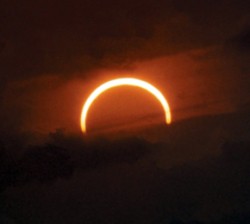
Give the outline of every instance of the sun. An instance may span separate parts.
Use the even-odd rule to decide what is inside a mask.
[[[141,88],[147,91],[153,95],[159,102],[162,106],[163,109],[165,113],[165,120],[166,124],[170,124],[171,122],[171,114],[169,105],[166,99],[162,93],[155,87],[149,83],[145,81],[139,79],[133,78],[129,78],[125,77],[127,78],[120,78],[111,80],[102,84],[95,89],[89,96],[83,106],[82,110],[80,123],[82,132],[85,133],[87,132],[86,123],[88,112],[90,108],[93,103],[101,94],[110,89],[115,87],[124,86],[132,86]]]

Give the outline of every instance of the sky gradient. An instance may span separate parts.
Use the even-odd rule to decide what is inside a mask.
[[[153,0],[121,0],[117,1],[77,0],[72,1],[40,0],[34,1],[0,0],[0,195],[0,223],[51,224],[244,224],[250,224],[250,50],[250,1],[241,0]],[[91,92],[99,85],[113,78],[132,77],[147,81],[159,89],[168,101],[172,115],[172,125],[165,125],[163,109],[152,95],[138,88],[126,87],[113,89],[102,94],[92,106],[87,121],[88,135],[83,135],[80,128],[80,118],[83,104]]]
[[[76,132],[79,128],[80,109],[87,96],[95,87],[112,78],[124,76],[135,76],[151,82],[157,86],[169,99],[175,120],[205,114],[231,112],[237,110],[244,110],[249,107],[249,11],[247,2],[225,1],[156,1],[122,1],[116,2],[74,1],[69,4],[52,0],[20,3],[15,1],[3,1],[4,5],[1,9],[1,34],[0,38],[1,76],[1,129],[14,129],[18,132],[26,131],[49,132],[61,127]],[[128,96],[124,101],[132,101]],[[157,113],[157,109],[151,113]]]

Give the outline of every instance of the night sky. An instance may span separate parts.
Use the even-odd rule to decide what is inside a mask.
[[[74,0],[70,1],[44,0],[30,1],[0,0],[0,219],[0,223],[49,223],[123,224],[127,223],[146,224],[221,224],[250,223],[250,29],[250,2],[241,0],[196,0],[120,1]],[[81,134],[80,117],[83,104],[90,93],[99,85],[109,80],[123,77],[134,77],[147,81],[160,89],[169,103],[173,118],[172,125],[164,125],[164,115],[161,107],[151,95],[140,89],[129,87],[115,88],[102,95],[91,108],[87,122],[90,132],[86,135]]]

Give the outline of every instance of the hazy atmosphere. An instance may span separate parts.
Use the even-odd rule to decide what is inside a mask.
[[[221,0],[201,1],[196,0],[120,1],[75,0],[71,1],[41,0],[31,1],[1,0],[0,7],[0,194],[0,223],[89,224],[116,223],[123,224],[244,224],[250,222],[250,30],[250,5],[248,1]],[[100,85],[110,80],[125,77],[131,77],[145,81],[156,87],[165,97],[169,105],[172,117],[171,125],[165,125],[163,108],[153,95],[142,89],[129,86],[122,86],[108,90],[98,97],[89,110],[86,122],[87,133],[82,133],[80,123],[83,105],[90,94]]]

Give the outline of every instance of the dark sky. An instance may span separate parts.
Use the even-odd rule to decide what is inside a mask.
[[[236,109],[249,108],[249,35],[250,30],[249,17],[249,1],[194,1],[62,1],[27,1],[23,2],[8,0],[2,0],[0,10],[1,20],[0,25],[1,109],[2,129],[13,129],[14,125],[16,130],[48,132],[60,128],[75,130],[79,128],[79,119],[80,109],[87,95],[97,85],[113,77],[120,77],[127,74],[150,81],[157,86],[168,96],[172,109],[176,112],[176,119],[204,114],[223,112],[230,112]],[[204,108],[204,104],[211,105],[212,109]],[[198,107],[203,109],[192,109]]]
[[[213,0],[115,1],[79,0],[68,1],[42,0],[32,1],[0,0],[0,194],[0,223],[76,223],[162,224],[247,224],[250,219],[249,167],[250,115],[250,1]],[[83,104],[88,95],[100,84],[111,79],[126,76],[131,76],[145,80],[159,88],[169,102],[174,122],[169,126],[164,126],[163,111],[153,97],[133,88],[119,88],[102,95],[93,106],[87,124],[94,133],[100,131],[101,135],[83,135],[80,131],[80,115]],[[109,127],[110,132],[101,127]]]
[[[247,1],[157,1],[73,1],[69,2],[53,1],[28,1],[24,3],[9,0],[2,1],[1,12],[1,52],[3,76],[7,79],[27,78],[36,75],[43,75],[47,73],[59,73],[63,76],[93,68],[115,66],[119,67],[135,61],[158,57],[186,51],[191,49],[235,43],[244,48],[248,48],[249,24],[249,5]]]

